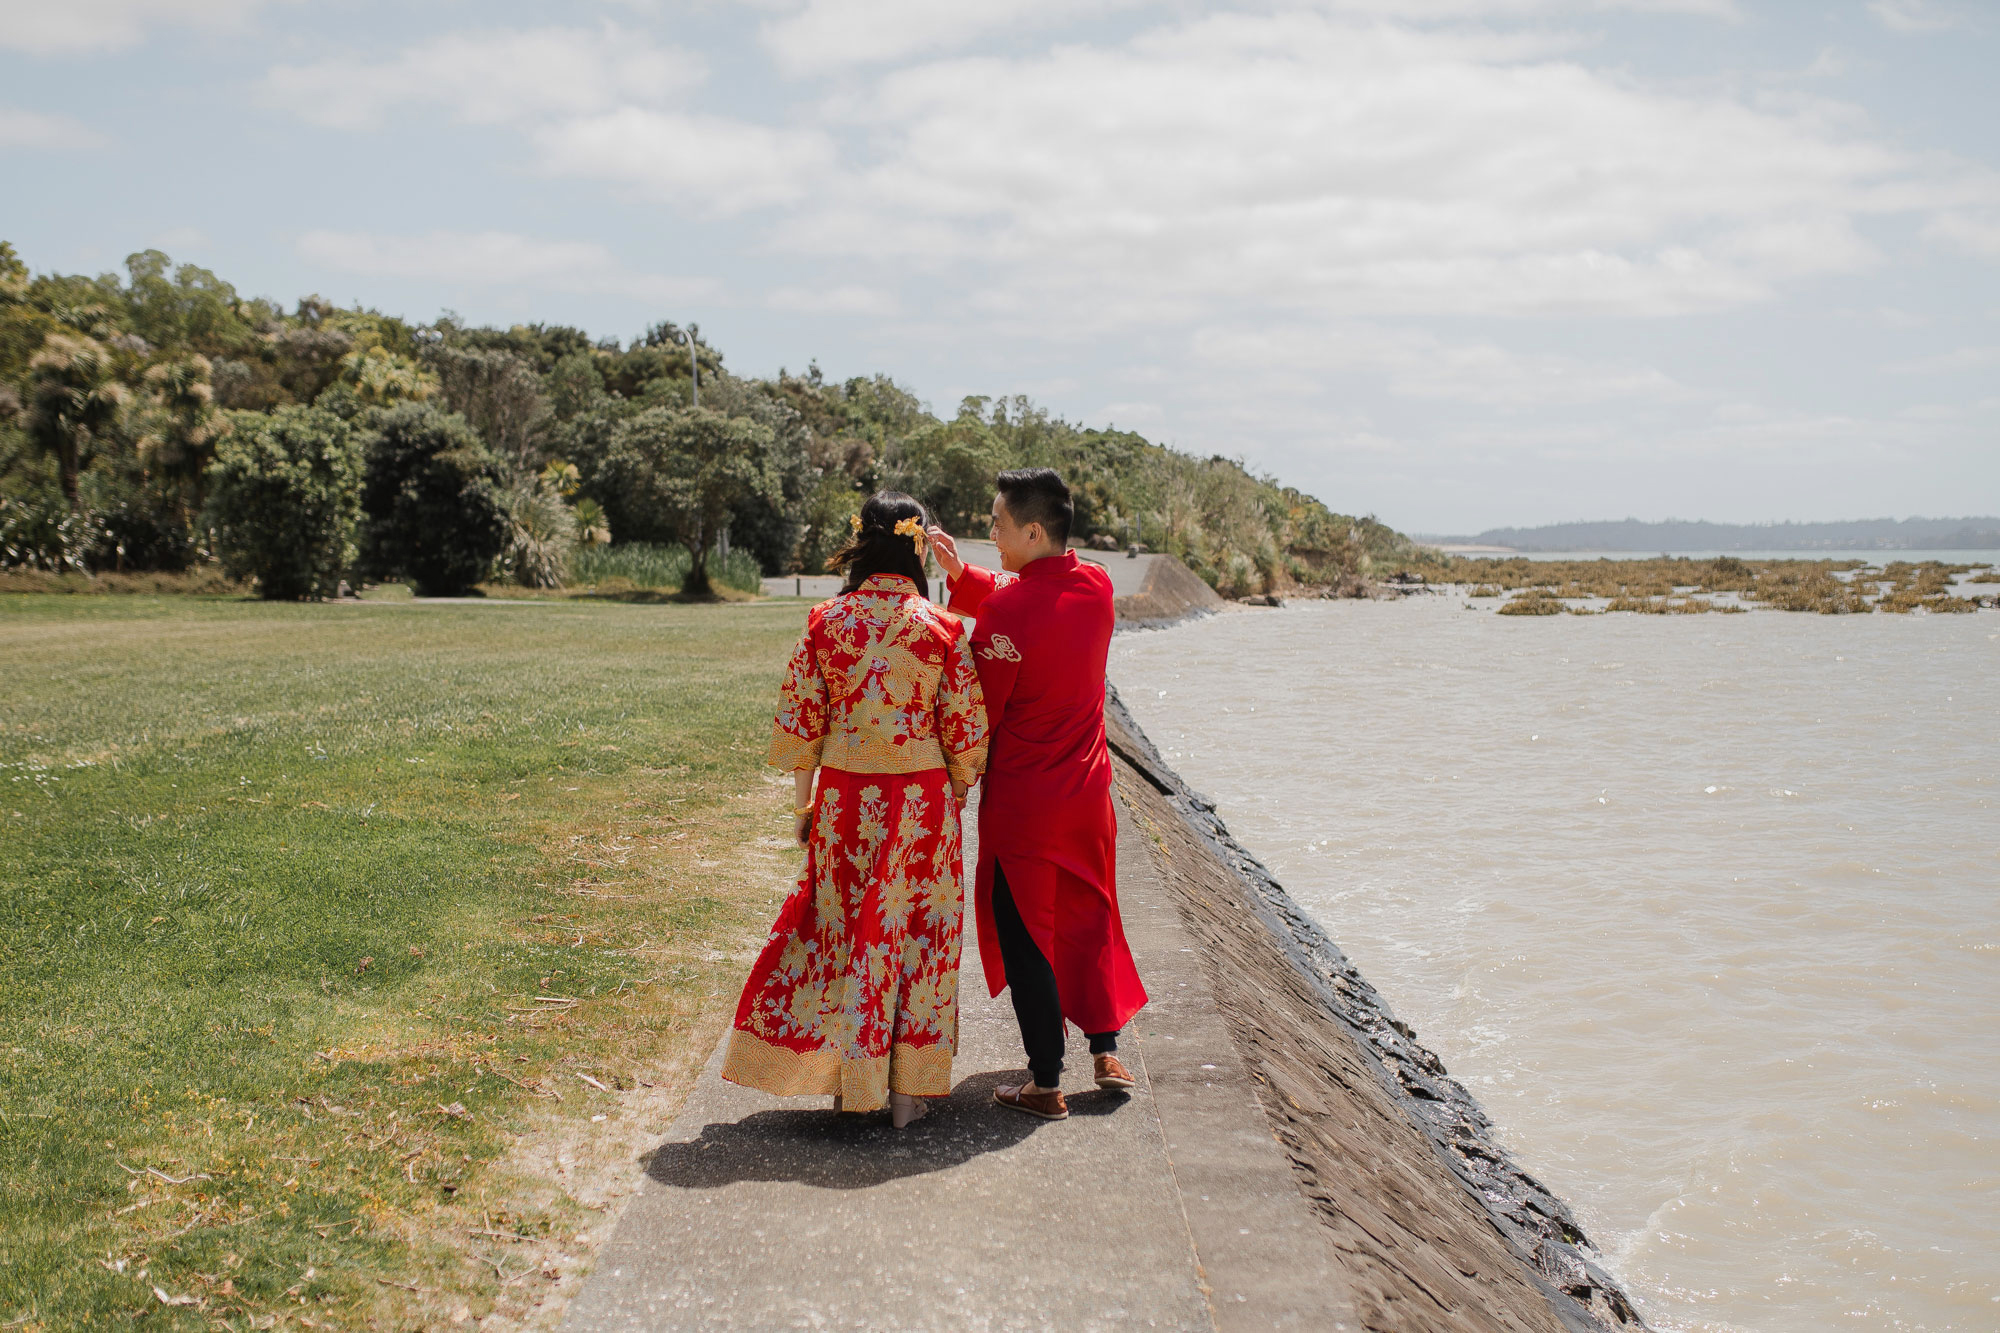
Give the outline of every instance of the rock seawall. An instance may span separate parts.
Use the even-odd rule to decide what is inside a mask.
[[[1113,691],[1105,718],[1122,797],[1161,853],[1162,874],[1189,929],[1203,945],[1203,960],[1277,1138],[1293,1164],[1297,1183],[1326,1226],[1367,1329],[1384,1331],[1439,1328],[1568,1330],[1572,1333],[1626,1333],[1647,1328],[1564,1203],[1510,1158],[1481,1107],[1258,860],[1233,838],[1209,801],[1173,773]]]

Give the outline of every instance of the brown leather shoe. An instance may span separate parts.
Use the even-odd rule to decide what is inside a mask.
[[[995,1089],[994,1100],[999,1104],[1047,1120],[1062,1120],[1068,1118],[1069,1112],[1064,1094],[1058,1089],[1026,1091],[1029,1085],[1003,1085]]]
[[[1094,1072],[1096,1085],[1101,1089],[1122,1091],[1132,1089],[1137,1082],[1113,1052],[1094,1056]]]

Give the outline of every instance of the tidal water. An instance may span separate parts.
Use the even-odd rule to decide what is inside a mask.
[[[1110,673],[1142,726],[1484,1104],[1522,1164],[1566,1198],[1653,1325],[1663,1331],[2000,1330],[2000,614],[1829,617],[1761,611],[1739,616],[1501,618],[1455,595],[1396,602],[1302,603],[1116,639]]]

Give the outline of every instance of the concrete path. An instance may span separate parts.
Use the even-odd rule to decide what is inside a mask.
[[[721,1082],[716,1052],[566,1318],[569,1330],[890,1330],[1335,1329],[1351,1327],[1325,1231],[1306,1205],[1240,1063],[1183,927],[1153,869],[1150,846],[1121,808],[1120,877],[1128,934],[1153,1000],[1120,1044],[1141,1085],[1129,1097],[1096,1091],[1081,1040],[1072,1033],[1069,1121],[1047,1124],[993,1105],[992,1087],[1021,1077],[1020,1043],[1007,1000],[986,997],[968,912],[956,1089],[922,1121],[899,1134],[883,1114],[834,1116],[823,1098],[781,1099]]]

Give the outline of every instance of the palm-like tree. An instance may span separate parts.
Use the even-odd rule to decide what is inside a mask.
[[[180,488],[184,519],[189,508],[199,508],[201,487],[218,440],[229,431],[229,420],[214,410],[210,361],[196,354],[185,359],[155,365],[144,374],[147,396],[156,413],[152,428],[140,439],[139,448],[149,467]]]
[[[118,423],[128,398],[127,389],[113,378],[112,359],[106,347],[92,339],[52,332],[29,363],[29,401],[23,416],[28,438],[39,450],[57,457],[60,483],[72,511],[79,509],[79,475],[96,440]]]

